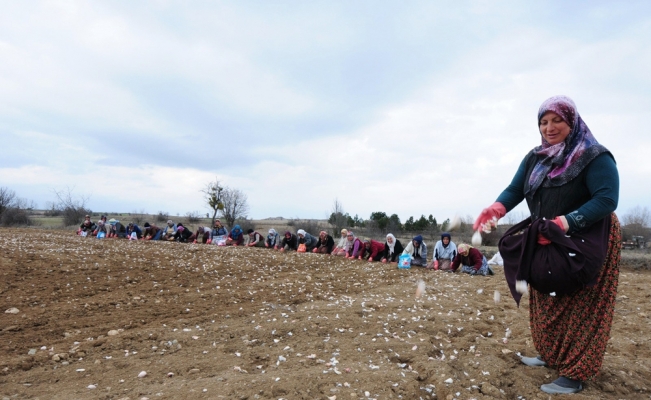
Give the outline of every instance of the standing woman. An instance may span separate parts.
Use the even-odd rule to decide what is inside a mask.
[[[595,285],[579,289],[570,294],[556,296],[530,288],[530,324],[533,341],[539,357],[522,357],[522,362],[531,366],[548,366],[558,371],[560,377],[551,383],[542,385],[541,390],[547,393],[576,393],[583,389],[582,382],[593,378],[601,367],[612,324],[618,280],[621,240],[620,226],[614,211],[618,204],[619,184],[618,171],[612,154],[603,146],[599,144],[579,114],[573,101],[563,95],[547,99],[541,106],[538,113],[538,123],[542,143],[525,156],[510,185],[500,194],[495,203],[481,212],[474,225],[475,230],[500,218],[522,201],[526,199],[533,220],[543,217],[557,225],[567,235],[579,234],[594,225],[602,224],[606,227],[601,234],[604,258],[595,266],[598,271]],[[537,242],[540,247],[551,242],[539,234]]]
[[[383,257],[381,260],[382,263],[397,263],[399,257],[402,253],[404,249],[400,241],[390,232],[386,237],[386,241],[384,247]]]

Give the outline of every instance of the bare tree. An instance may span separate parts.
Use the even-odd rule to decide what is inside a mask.
[[[54,193],[57,198],[57,200],[55,204],[56,208],[60,210],[63,216],[63,222],[64,226],[70,226],[78,224],[82,221],[85,215],[91,214],[91,210],[86,207],[89,197],[85,196],[76,196],[73,194],[74,188],[67,187],[67,188],[58,191],[54,189]]]
[[[144,222],[146,222],[147,216],[145,209],[141,209],[140,211],[136,210],[132,211],[130,214],[131,218],[131,222],[132,222],[138,225]]]
[[[224,187],[221,192],[221,201],[223,204],[223,209],[220,210],[221,216],[227,221],[227,226],[232,227],[237,219],[244,219],[248,216],[249,208],[247,201],[247,197],[244,193],[237,189],[233,189],[226,187]]]
[[[622,217],[623,227],[623,235],[626,240],[630,240],[634,236],[641,236],[648,238],[651,232],[651,213],[647,207],[636,206]]]
[[[347,218],[344,211],[342,203],[335,197],[332,207],[331,213],[329,217],[328,222],[333,228],[334,237],[338,237],[341,230],[347,226]]]
[[[6,187],[0,187],[0,217],[5,210],[13,206],[16,198],[16,192]]]
[[[224,210],[224,204],[222,200],[222,193],[225,189],[220,184],[219,180],[216,180],[208,183],[201,191],[204,195],[204,199],[208,205],[211,210],[213,210],[212,220],[211,227],[214,226],[216,216],[219,211]]]
[[[651,214],[650,210],[646,207],[642,207],[638,205],[625,214],[622,219],[624,225],[639,225],[642,227],[651,227]]]

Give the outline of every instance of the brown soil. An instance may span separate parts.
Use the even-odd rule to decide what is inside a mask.
[[[528,324],[527,300],[519,310],[510,296],[500,268],[494,278],[432,272],[420,269],[398,270],[394,267],[311,254],[284,254],[263,249],[225,248],[203,245],[81,238],[67,232],[12,229],[0,229],[0,397],[12,399],[220,399],[355,399],[550,398],[539,391],[539,386],[556,378],[556,371],[525,366],[519,363],[516,353],[535,355]],[[622,267],[615,322],[601,374],[572,399],[615,398],[651,398],[651,273]],[[415,289],[420,278],[428,285],[424,296],[415,300]],[[494,303],[494,291],[502,292],[502,302]],[[14,307],[20,310],[15,315],[4,311]],[[507,328],[513,333],[504,344]]]

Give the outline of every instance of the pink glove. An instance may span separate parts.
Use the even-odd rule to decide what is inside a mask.
[[[208,239],[206,243],[209,244],[213,243],[212,242],[212,239]]]
[[[495,218],[498,220],[506,214],[506,210],[503,204],[496,202],[490,206],[484,209],[477,218],[473,226],[473,230],[476,231],[480,229],[481,225],[485,224]]]
[[[541,245],[549,245],[552,241],[546,238],[546,237],[539,233],[537,237],[537,243]],[[563,232],[567,232],[566,231],[565,227],[560,217],[557,217],[552,220],[553,224],[554,222]]]
[[[433,264],[433,268],[436,270],[440,269],[439,268],[439,264],[438,260],[434,260]]]
[[[317,253],[317,249],[316,248],[312,250],[313,253]]]

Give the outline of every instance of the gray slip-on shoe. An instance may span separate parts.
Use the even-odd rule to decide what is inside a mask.
[[[528,357],[520,356],[521,360],[525,365],[534,367],[545,366],[548,364],[539,357],[541,356],[533,357]]]
[[[541,385],[541,390],[546,393],[551,394],[572,394],[577,393],[583,390],[582,384],[575,388],[569,387],[560,386],[554,382],[550,383]]]

